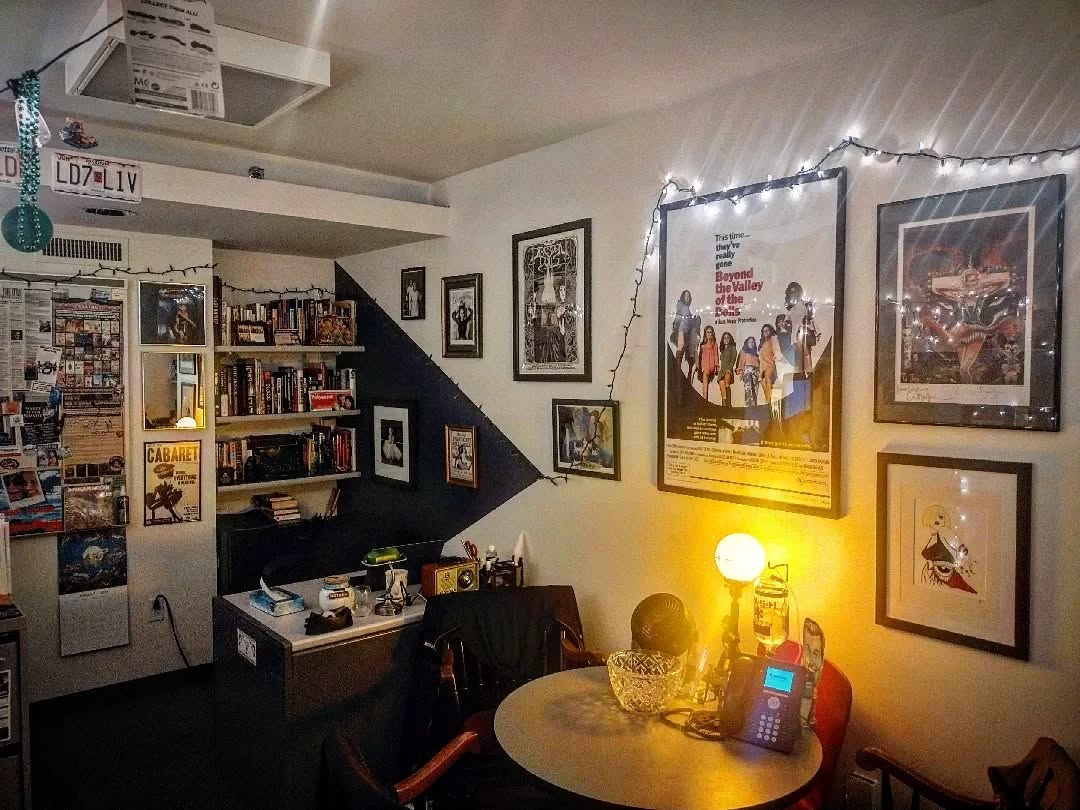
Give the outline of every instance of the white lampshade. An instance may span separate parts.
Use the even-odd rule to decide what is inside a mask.
[[[175,425],[176,428],[187,429],[196,429],[198,426],[195,420],[189,416],[184,416],[177,421]]]
[[[715,552],[715,560],[718,570],[726,579],[736,582],[748,583],[754,581],[763,571],[767,563],[765,551],[759,541],[748,533],[734,533],[726,536],[718,543]]]

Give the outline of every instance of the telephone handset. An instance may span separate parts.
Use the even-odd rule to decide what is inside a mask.
[[[741,656],[732,663],[722,705],[719,710],[719,723],[727,735],[760,746],[791,753],[799,734],[801,725],[800,712],[807,671],[800,665],[752,656]]]

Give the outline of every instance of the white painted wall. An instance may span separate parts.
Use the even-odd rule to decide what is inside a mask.
[[[1018,759],[1039,734],[1055,737],[1080,758],[1080,706],[1074,696],[1080,669],[1080,561],[1072,539],[1080,519],[1080,397],[1080,327],[1080,216],[1074,191],[1079,178],[1075,157],[1068,172],[1064,318],[1063,431],[1058,434],[874,424],[873,395],[876,207],[879,203],[1063,170],[1056,165],[996,167],[977,177],[940,177],[933,163],[863,166],[850,157],[842,453],[845,518],[833,521],[657,492],[655,488],[656,396],[655,261],[649,262],[642,297],[646,317],[635,324],[614,397],[622,401],[622,483],[576,478],[558,488],[538,482],[464,533],[482,547],[494,542],[506,555],[521,528],[529,532],[529,574],[533,582],[568,582],[576,588],[591,646],[607,650],[628,645],[631,609],[648,593],[669,589],[689,602],[705,635],[717,638],[726,598],[712,560],[716,539],[733,530],[751,531],[763,540],[772,562],[789,561],[802,610],[821,621],[828,638],[828,653],[854,683],[855,705],[846,748],[878,742],[954,786],[986,794],[985,765]],[[963,153],[1074,143],[1080,136],[1080,99],[1073,90],[1080,79],[1080,10],[1068,4],[998,2],[957,15],[910,36],[740,82],[701,100],[613,126],[450,179],[435,188],[439,201],[450,206],[454,234],[450,238],[343,259],[342,263],[394,318],[399,316],[399,269],[416,265],[428,266],[428,320],[401,324],[423,348],[439,359],[439,278],[460,273],[484,273],[484,358],[439,360],[440,364],[542,471],[551,471],[550,398],[605,396],[609,370],[617,356],[651,208],[668,171],[694,179],[704,191],[790,173],[856,127],[867,141],[894,148],[926,144]],[[876,454],[884,450],[1034,462],[1032,660],[1027,664],[874,625]],[[583,217],[593,217],[593,384],[512,383],[511,234]]]
[[[210,600],[216,589],[216,561],[214,531],[215,500],[212,425],[208,430],[147,432],[142,429],[141,362],[138,332],[138,280],[129,280],[125,348],[127,430],[128,492],[131,499],[131,522],[127,532],[129,573],[130,645],[60,658],[57,595],[57,544],[55,534],[13,539],[13,587],[15,599],[27,617],[28,697],[34,701],[163,672],[183,666],[167,622],[148,623],[153,596],[161,592],[168,597],[185,651],[194,665],[209,662],[212,654]],[[143,527],[143,442],[197,439],[202,440],[202,522],[152,527]],[[86,234],[87,238],[129,237],[128,266],[159,269],[205,264],[213,260],[210,241],[90,229],[67,228],[64,233]],[[37,257],[20,255],[5,245],[0,246],[0,263],[9,270],[71,274],[77,266],[50,264]],[[210,271],[199,271],[193,281],[210,285]],[[202,350],[205,363],[211,359],[211,347]]]

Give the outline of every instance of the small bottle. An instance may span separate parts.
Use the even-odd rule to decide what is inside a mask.
[[[494,565],[499,559],[495,545],[489,545],[484,558],[484,564],[485,570],[490,571]]]
[[[115,518],[117,525],[128,525],[129,521],[129,501],[124,482],[121,481],[115,501]]]

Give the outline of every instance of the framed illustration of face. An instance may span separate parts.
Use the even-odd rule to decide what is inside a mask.
[[[448,484],[476,489],[478,484],[477,433],[475,426],[457,426],[445,425],[446,479]]]
[[[1029,653],[1031,464],[884,453],[878,453],[877,624],[1025,660]]]
[[[442,318],[443,357],[478,358],[483,356],[482,328],[483,324],[482,289],[482,274],[469,274],[442,278],[443,297]]]
[[[514,380],[591,382],[591,218],[513,235],[514,363]]]
[[[878,266],[875,421],[1056,431],[1059,427],[1061,316],[1065,177],[1058,175],[880,205],[878,209]]]
[[[620,480],[619,421],[619,402],[603,400],[565,400],[553,399],[552,406],[553,471],[557,474],[570,474]]]

